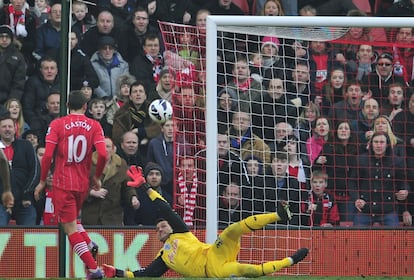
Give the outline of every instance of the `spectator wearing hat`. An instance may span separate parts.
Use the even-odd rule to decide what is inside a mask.
[[[176,72],[171,68],[167,67],[164,67],[160,72],[159,79],[157,83],[157,85],[155,89],[157,91],[153,92],[150,92],[148,98],[151,102],[152,101],[156,99],[164,99],[170,102],[171,104],[173,98],[173,94],[175,91]]]
[[[58,74],[58,65],[55,59],[51,57],[44,57],[40,63],[40,67],[39,72],[31,76],[27,81],[25,85],[24,93],[22,99],[22,104],[24,117],[30,127],[32,124],[32,122],[35,118],[40,116],[47,111],[46,105],[49,94],[53,92],[60,92],[60,80]]]
[[[111,100],[106,101],[106,105],[107,109],[106,117],[109,124],[113,125],[114,117],[115,113],[124,105],[129,102],[130,87],[136,81],[135,77],[128,73],[119,76],[117,82],[117,91],[118,89],[116,96]]]
[[[51,10],[49,14],[49,18],[47,22],[41,25],[37,30],[36,36],[36,40],[35,57],[39,60],[45,56],[53,56],[57,59],[56,55],[59,53],[61,42],[61,2],[55,3],[51,6]]]
[[[136,211],[135,216],[135,221],[137,225],[154,226],[159,218],[161,218],[161,214],[157,208],[154,205],[146,194],[146,190],[143,188],[136,189],[139,202],[139,207]],[[153,189],[162,195],[166,199],[168,203],[172,204],[172,198],[171,194],[164,189],[161,184],[164,176],[164,171],[161,166],[153,162],[148,162],[144,169],[144,174],[146,181],[151,187]]]
[[[35,49],[36,35],[37,31],[36,26],[36,17],[29,9],[29,5],[24,1],[10,1],[9,0],[10,4],[1,6],[0,13],[0,25],[8,25],[11,29],[14,36],[13,42],[23,55],[28,63],[28,75],[33,74],[35,60],[32,54]]]
[[[161,53],[160,40],[156,34],[149,34],[144,38],[143,48],[143,52],[138,54],[133,60],[130,66],[130,73],[135,76],[136,79],[144,82],[145,86],[147,92],[153,92],[160,78],[160,73],[164,66],[164,58]]]
[[[103,174],[101,175],[102,185],[101,189],[97,191],[93,189],[90,189],[88,198],[85,201],[82,208],[81,215],[82,224],[87,225],[99,225],[122,226],[124,213],[123,208],[124,203],[134,208],[138,207],[139,205],[135,189],[127,186],[128,177],[126,174],[128,167],[127,163],[120,156],[116,154],[116,147],[110,138],[105,138],[105,143],[106,147],[107,159]],[[97,152],[94,152],[92,156],[92,162],[91,175],[95,174],[95,171],[98,157]]]
[[[370,73],[364,76],[361,81],[362,87],[363,92],[367,94],[378,101],[381,108],[384,102],[385,103],[388,97],[389,93],[389,88],[391,84],[398,83],[404,85],[404,92],[405,90],[406,84],[403,76],[399,76],[395,74],[393,70],[394,63],[394,59],[392,53],[385,52],[380,54],[377,60],[375,67],[375,72]]]
[[[25,60],[23,56],[13,43],[13,34],[11,29],[6,25],[2,25],[0,28],[0,77],[1,75],[0,84],[0,104],[4,104],[4,102],[10,98],[15,98],[20,100],[23,94],[24,90],[26,71],[26,64]]]
[[[95,70],[92,65],[90,59],[78,46],[79,38],[79,34],[72,31],[70,35],[71,57],[71,70],[70,86],[71,90],[80,90],[85,83],[93,89],[99,87],[99,79],[97,75]]]
[[[98,13],[96,25],[92,27],[83,35],[83,39],[80,46],[83,51],[90,57],[97,51],[97,43],[102,36],[110,36],[115,39],[116,42],[119,42],[119,30],[116,28],[114,28],[114,18],[111,12],[107,9],[103,9]]]
[[[263,71],[263,75],[266,79],[279,78],[284,79],[285,75],[284,74],[284,68],[286,67],[283,60],[279,54],[279,50],[280,42],[278,38],[273,36],[265,36],[262,40],[261,48],[261,52],[263,57],[263,65],[262,69]]]
[[[118,78],[122,75],[129,73],[129,67],[127,62],[125,61],[117,50],[117,44],[114,38],[110,36],[102,36],[98,41],[98,50],[92,55],[91,60],[92,65],[99,79],[99,86],[95,88],[94,93],[97,97],[106,98],[110,100],[117,94],[117,90],[116,83]]]

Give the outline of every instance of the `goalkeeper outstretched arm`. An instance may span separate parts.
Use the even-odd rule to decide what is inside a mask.
[[[118,277],[118,278],[153,277],[159,277],[163,275],[169,269],[161,257],[162,255],[162,250],[158,257],[151,262],[147,267],[139,270],[133,271],[127,271],[121,270],[109,265],[105,264],[103,266],[105,277],[110,278]]]
[[[132,180],[127,183],[130,187],[140,188],[145,188],[147,194],[156,207],[156,209],[160,212],[161,220],[167,221],[173,230],[174,233],[182,233],[190,231],[187,226],[180,216],[172,209],[170,205],[159,193],[152,189],[150,185],[146,183],[146,181],[142,173],[142,168],[138,166],[132,166],[128,169],[127,174]]]

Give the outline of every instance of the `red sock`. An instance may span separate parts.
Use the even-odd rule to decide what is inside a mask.
[[[76,232],[69,236],[68,237],[69,241],[73,250],[81,259],[87,267],[87,268],[91,269],[95,269],[97,268],[97,264],[89,250],[87,245],[83,238],[79,232]]]
[[[91,240],[88,234],[83,227],[83,226],[78,220],[77,222],[77,230],[81,235],[83,239],[86,243],[88,246],[91,242]]]

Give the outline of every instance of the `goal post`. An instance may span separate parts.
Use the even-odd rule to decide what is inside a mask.
[[[311,137],[314,128],[306,111],[316,110],[311,105],[318,103],[317,107],[329,121],[336,118],[327,115],[332,106],[345,97],[345,87],[352,83],[363,83],[358,71],[365,75],[375,72],[376,62],[390,50],[407,47],[414,49],[412,42],[395,42],[389,39],[395,37],[395,29],[403,27],[412,28],[414,20],[410,18],[380,17],[307,17],[219,16],[209,15],[207,19],[206,32],[200,33],[198,27],[159,22],[168,54],[167,64],[173,65],[174,71],[191,73],[192,69],[201,75],[205,74],[205,81],[186,79],[204,100],[204,104],[186,109],[204,111],[205,127],[198,137],[192,138],[191,143],[197,156],[203,155],[203,170],[202,205],[195,204],[195,208],[203,208],[202,223],[188,223],[195,234],[201,229],[207,243],[214,243],[218,231],[225,227],[219,224],[223,198],[231,200],[224,196],[219,171],[218,138],[224,133],[230,138],[232,151],[237,154],[233,160],[240,160],[247,169],[248,185],[254,187],[251,168],[269,168],[268,173],[261,173],[263,192],[257,196],[243,197],[249,205],[251,214],[274,211],[278,201],[286,199],[300,216],[296,223],[272,225],[261,231],[257,231],[243,238],[239,262],[259,263],[266,260],[286,257],[300,247],[312,247],[312,229],[323,223],[324,216],[315,210],[309,182],[314,168],[320,165],[328,174],[328,187],[333,182],[342,182],[341,188],[327,191],[332,197],[337,190],[340,194],[333,199],[342,210],[335,214],[348,214],[347,209],[354,207],[352,194],[347,194],[347,198],[339,197],[350,191],[352,183],[360,179],[350,172],[345,174],[340,173],[350,165],[357,171],[361,166],[355,161],[359,152],[346,154],[352,162],[344,164],[335,161],[325,164],[312,157],[312,145],[318,145],[300,137]],[[330,89],[328,106],[320,99],[331,74],[326,67],[324,73],[318,73],[320,68],[311,68],[310,50],[313,42],[330,44],[340,56],[334,59],[342,60],[343,76],[349,74],[354,78],[343,81],[339,91],[335,89],[333,84]],[[237,105],[229,110],[232,114],[249,112],[249,116],[237,115],[240,120],[246,118],[252,123],[245,132],[246,138],[234,131],[235,124],[222,118],[224,109],[219,107],[220,94],[222,90],[228,90],[227,95],[236,94]],[[285,154],[286,159],[296,152],[301,160],[295,163],[288,177],[295,177],[296,182],[287,181],[289,192],[279,195],[277,167],[273,166],[273,158]],[[247,64],[250,71],[254,70],[253,54],[264,55],[267,44],[277,49],[280,61],[267,54],[271,65],[261,64],[258,71],[240,83],[236,77],[244,74],[242,68]],[[384,40],[366,40],[367,36],[360,40],[348,36],[353,28],[361,28],[365,32],[376,29],[384,30]],[[348,56],[346,46],[356,60],[356,49],[366,44],[374,50],[369,63],[359,61],[344,60],[341,56]],[[285,274],[309,274],[313,270],[323,270],[323,265],[312,267],[310,259],[289,270]],[[284,89],[283,94],[290,95],[286,102],[275,105],[269,99],[265,100],[264,94],[277,95],[277,86]],[[286,123],[285,132],[293,126],[293,139],[285,135],[282,142],[269,132],[277,132],[279,123]],[[335,226],[352,226],[353,213],[333,220]],[[258,148],[252,146],[241,148],[241,142],[257,136],[264,144]],[[297,66],[307,66],[309,78],[305,81],[300,81]],[[192,50],[196,52],[199,60],[194,62],[197,66],[188,67]],[[365,149],[361,154],[367,152],[368,144],[356,139],[352,144],[361,144],[357,149]],[[411,170],[396,167],[396,174],[407,174],[414,169],[411,164]],[[360,99],[367,100],[372,93],[363,88]],[[181,40],[189,34],[197,39],[190,43]],[[174,104],[174,114],[185,109],[181,104]],[[348,116],[344,120],[350,124],[360,118]],[[395,133],[403,139],[408,132],[401,129]],[[305,55],[296,55],[296,46],[303,48]],[[201,119],[189,119],[194,129]],[[338,139],[329,139],[327,135],[325,140],[332,144],[340,143]],[[296,142],[294,153],[289,148],[288,141]],[[330,127],[332,135],[339,129],[334,123]],[[300,127],[299,121],[306,118],[308,126]],[[182,75],[177,74],[178,86],[182,86]],[[403,178],[399,177],[394,179],[398,185],[403,183]],[[224,126],[227,132],[219,134],[219,126]],[[326,157],[335,155],[336,151],[325,152]],[[414,160],[412,155],[406,154],[407,162]],[[404,223],[403,214],[399,212],[400,224]],[[182,89],[174,94],[182,99]],[[385,97],[381,96],[378,103],[385,102]],[[178,131],[185,135],[194,131]],[[325,205],[329,210],[332,204],[328,201]],[[301,85],[309,91],[299,91]],[[381,62],[387,68],[390,63]],[[262,212],[253,207],[262,207]],[[231,216],[232,209],[225,214]],[[318,84],[322,78],[325,83]],[[268,191],[270,186],[276,189]],[[414,78],[413,70],[410,81]],[[247,93],[243,98],[242,91]],[[242,180],[241,172],[238,180]],[[271,192],[278,193],[274,197]],[[377,108],[383,114],[382,108]]]
[[[217,155],[216,151],[217,135],[217,95],[213,93],[217,92],[217,48],[218,32],[239,32],[249,34],[265,36],[273,35],[282,38],[287,38],[303,40],[315,40],[328,41],[341,38],[348,31],[350,27],[385,27],[389,28],[410,27],[414,26],[414,19],[410,18],[394,17],[329,17],[319,16],[313,17],[291,16],[287,17],[241,16],[219,16],[211,15],[207,17],[206,48],[206,68],[207,74],[206,93],[206,125],[208,133],[206,136],[207,156],[207,162],[210,163],[206,166],[207,180],[207,223],[206,240],[211,243],[216,239],[217,225],[217,190],[216,186],[217,182],[216,174],[217,170]]]

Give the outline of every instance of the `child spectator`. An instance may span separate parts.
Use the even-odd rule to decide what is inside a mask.
[[[327,187],[328,176],[325,171],[319,170],[314,170],[312,174],[311,181],[311,191],[308,199],[302,206],[302,211],[310,214],[308,225],[310,226],[331,227],[338,225],[340,220],[339,213],[338,209],[333,197],[326,192],[325,191]]]
[[[115,114],[118,110],[120,108],[126,103],[128,103],[129,99],[130,90],[130,86],[136,81],[134,77],[128,73],[118,77],[117,82],[117,93],[113,98],[112,100],[106,101],[107,112],[106,114],[108,123],[113,124],[113,119]]]
[[[43,214],[42,215],[42,224],[46,226],[57,226],[58,224],[58,219],[55,214],[54,212],[53,199],[53,195],[52,186],[53,176],[52,172],[49,171],[48,175],[46,179],[45,197]]]
[[[265,173],[265,167],[259,158],[258,158],[253,155],[249,155],[244,161],[246,165],[246,169],[249,179],[246,183],[242,185],[242,197],[245,203],[246,209],[251,210],[251,214],[256,213],[254,214],[264,213],[264,201],[265,179],[264,175]]]
[[[104,100],[99,98],[96,98],[89,101],[88,105],[88,109],[89,117],[98,121],[101,125],[103,129],[104,133],[105,136],[110,137],[112,136],[112,125],[108,123],[107,119],[106,118],[106,111],[107,113],[106,105]]]
[[[33,13],[37,18],[37,26],[39,26],[46,22],[47,22],[51,8],[50,9],[49,1],[47,0],[35,0],[35,6],[30,10],[34,12]]]
[[[251,76],[253,79],[260,83],[262,83],[263,79],[263,58],[262,54],[258,51],[259,52],[254,52],[249,55],[249,65]]]
[[[80,39],[79,37],[80,42],[83,38],[83,34],[91,27],[96,25],[96,20],[93,15],[88,13],[88,9],[87,5],[83,2],[78,1],[74,1],[72,5],[72,31],[78,33],[76,34],[80,34]]]
[[[40,139],[41,138],[37,135],[39,134],[33,130],[29,129],[24,132],[22,136],[22,139],[25,139],[32,143],[33,148],[37,151],[40,145],[39,141]],[[41,162],[41,159],[39,159],[39,162]]]
[[[92,99],[93,95],[93,89],[89,83],[88,81],[84,81],[82,86],[80,90],[81,90],[81,91],[86,97],[89,102]]]

